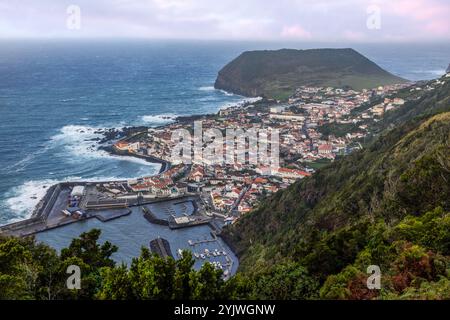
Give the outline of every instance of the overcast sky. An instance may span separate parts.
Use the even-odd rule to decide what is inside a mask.
[[[450,41],[450,0],[267,0],[69,0],[0,0],[0,38],[11,38],[112,37],[191,39],[266,40],[322,41],[368,42],[397,42]],[[81,11],[80,19],[76,21],[76,13],[70,5],[76,5]]]

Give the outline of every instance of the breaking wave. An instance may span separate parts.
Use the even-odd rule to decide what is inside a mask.
[[[177,114],[173,114],[169,113],[170,114],[150,115],[145,115],[141,118],[144,123],[152,125],[162,125],[170,123],[175,121],[175,120],[178,116]]]
[[[70,181],[72,182],[83,181],[91,182],[102,181],[117,181],[131,179],[135,177],[122,178],[112,177],[100,177],[84,178],[76,176],[72,176],[59,180],[54,179],[36,180],[31,180],[11,189],[8,193],[9,197],[5,201],[6,206],[14,213],[14,217],[6,221],[6,224],[23,220],[30,217],[34,209],[39,202],[45,195],[49,187],[50,187],[58,183]]]
[[[203,91],[212,91],[217,90],[213,87],[215,86],[201,86],[203,87],[199,87],[198,90]]]

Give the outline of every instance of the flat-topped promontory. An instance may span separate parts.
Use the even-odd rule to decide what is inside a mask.
[[[290,49],[254,51],[248,51],[243,53],[220,70],[215,83],[215,88],[242,95],[252,97],[261,96],[280,99],[285,98],[294,93],[295,89],[301,86],[325,86],[344,88],[350,88],[358,90],[397,83],[403,83],[407,81],[388,72],[353,49],[346,48],[344,49],[320,49],[300,50]]]

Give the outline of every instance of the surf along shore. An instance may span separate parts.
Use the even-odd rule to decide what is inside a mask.
[[[72,217],[63,215],[61,209],[67,207],[67,200],[75,186],[80,186],[91,189],[93,185],[113,183],[128,183],[125,179],[122,181],[77,181],[61,182],[51,186],[47,189],[46,193],[36,206],[28,219],[0,226],[0,235],[23,237],[30,236],[68,225],[74,223],[93,218],[105,222],[131,214],[134,207],[157,202],[173,201],[175,197],[160,197],[148,202],[136,201],[126,202],[125,205],[109,210],[87,210],[84,216],[77,219]],[[104,137],[98,140],[99,145],[98,148],[115,155],[139,158],[152,163],[157,163],[161,165],[159,172],[152,176],[158,176],[171,169],[172,165],[171,162],[151,155],[138,154],[115,148],[116,143],[121,141],[125,142],[131,139],[137,135],[142,134],[148,131],[149,127],[125,127],[121,129],[106,129],[102,132]],[[221,228],[223,224],[223,217],[219,215],[205,215],[205,211],[203,208],[202,216],[197,215],[197,220],[190,223],[182,222],[174,226],[172,220],[171,229],[190,227],[194,227],[198,225],[206,224],[210,226],[210,236],[212,236],[212,241],[217,241],[219,236],[232,253],[234,252],[225,239],[221,238]],[[218,114],[202,114],[204,115],[181,116],[173,120],[184,125],[192,124],[196,120],[215,116]],[[235,264],[231,263],[227,273],[230,275],[232,270],[237,267],[238,259]],[[190,194],[184,194],[180,198],[196,195],[196,192]],[[157,128],[166,127],[168,124],[155,127]],[[244,102],[241,106],[246,106],[249,102]],[[202,206],[207,205],[199,200]],[[222,223],[218,223],[219,219]]]

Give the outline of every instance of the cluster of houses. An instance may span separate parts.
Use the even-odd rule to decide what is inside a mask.
[[[385,114],[384,113],[388,111],[393,110],[401,106],[405,103],[405,100],[397,97],[392,99],[389,98],[385,98],[383,102],[376,105],[368,109],[368,113],[369,112],[374,116],[381,117]],[[367,117],[369,116],[367,113],[362,116]]]
[[[128,180],[128,185],[131,190],[135,193],[141,193],[150,195],[156,197],[167,197],[173,195],[177,196],[178,195],[186,194],[188,190],[187,189],[187,184],[182,182],[178,181],[185,174],[188,169],[186,166],[181,165],[177,165],[172,167],[166,171],[158,175],[140,178],[141,179]]]
[[[247,165],[236,165],[212,166],[194,165],[186,179],[189,186],[195,184],[200,187],[198,189],[205,198],[205,202],[209,203],[214,211],[222,214],[229,215],[236,212],[242,214],[248,212],[257,205],[264,196],[268,195],[288,186],[290,180],[283,181],[281,177],[270,175],[261,175],[255,166]]]
[[[267,195],[286,187],[297,180],[311,175],[314,171],[312,164],[319,160],[333,161],[338,154],[345,154],[349,144],[367,135],[369,128],[366,120],[383,116],[385,112],[405,105],[405,100],[394,96],[395,92],[412,84],[400,84],[359,91],[339,89],[328,87],[299,87],[286,103],[257,103],[223,109],[216,115],[206,115],[200,118],[203,130],[214,129],[224,132],[229,129],[240,130],[277,130],[279,134],[279,164],[274,167],[267,164],[233,163],[210,164],[205,162],[195,162],[187,164],[179,164],[159,175],[128,181],[127,187],[134,193],[150,194],[154,196],[168,196],[189,193],[199,193],[213,210],[229,217],[237,213],[244,214],[252,209]],[[175,142],[171,134],[178,129],[185,129],[193,133],[192,123],[178,121],[162,127],[154,128],[134,139],[122,140],[115,144],[115,149],[142,156],[146,155],[165,160],[170,162]],[[340,135],[320,133],[323,125],[351,125],[357,129]],[[355,112],[355,108],[371,103],[375,99],[383,101],[369,108],[362,108],[363,112]],[[223,152],[226,152],[227,146],[224,142]]]

